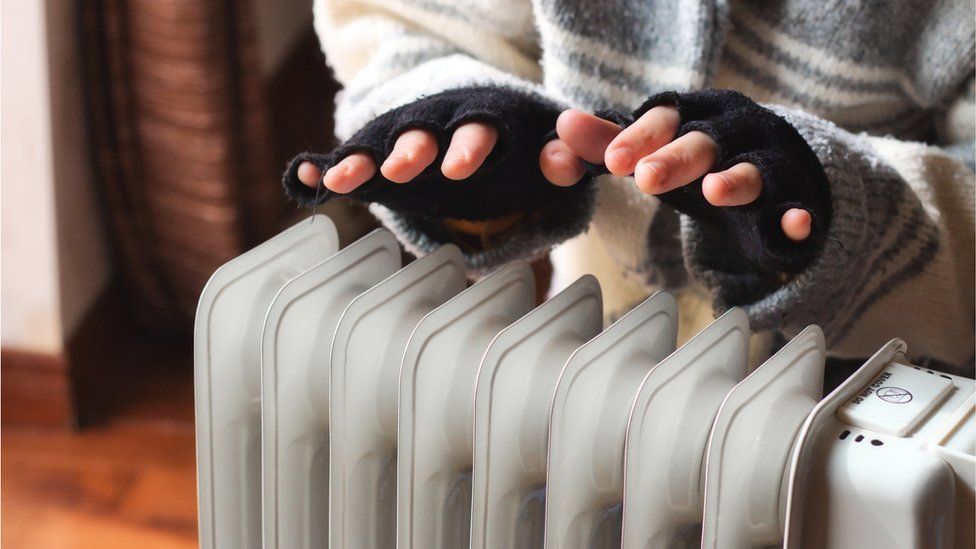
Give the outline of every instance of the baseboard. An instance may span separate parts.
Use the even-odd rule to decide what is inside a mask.
[[[45,353],[5,347],[0,350],[0,400],[0,421],[4,427],[25,427],[71,429],[91,423],[99,417],[112,399],[113,392],[121,389],[115,381],[127,342],[134,337],[133,324],[122,303],[119,285],[114,279],[102,291],[82,317],[73,333],[68,335],[62,353]]]
[[[35,427],[65,429],[76,425],[76,417],[69,370],[68,361],[64,355],[43,353],[3,347],[0,351],[0,422],[5,427]]]

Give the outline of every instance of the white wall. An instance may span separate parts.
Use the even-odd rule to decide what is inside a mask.
[[[3,345],[57,353],[61,349],[62,341],[53,184],[54,175],[44,2],[4,2],[0,3],[0,141],[0,239],[2,246],[0,262],[0,341]]]
[[[7,1],[0,3],[0,147],[0,337],[1,345],[41,352],[61,352],[65,338],[70,335],[110,278],[110,266],[101,217],[88,163],[73,3],[61,1]]]

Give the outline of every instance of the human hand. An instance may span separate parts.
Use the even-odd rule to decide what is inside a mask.
[[[487,123],[474,122],[461,125],[454,133],[441,165],[441,173],[448,179],[459,181],[471,176],[482,164],[491,152],[498,139],[497,129]],[[436,138],[430,131],[415,129],[403,133],[396,141],[393,151],[379,168],[384,177],[398,183],[408,183],[435,161],[438,152]],[[320,181],[327,188],[335,192],[344,194],[352,191],[373,177],[376,167],[369,155],[362,153],[353,153],[323,173],[311,162],[303,162],[298,169],[298,178],[305,185],[314,188]],[[583,177],[584,168],[570,148],[558,139],[544,145],[539,158],[540,168],[548,180],[555,185],[566,186],[574,184]]]
[[[702,194],[709,204],[718,207],[744,206],[756,202],[763,190],[763,175],[752,162],[740,162],[721,170],[715,170],[719,146],[714,139],[701,131],[691,131],[676,138],[682,118],[674,105],[658,105],[647,110],[625,129],[611,121],[576,110],[562,112],[557,121],[558,141],[549,142],[547,148],[564,148],[577,158],[596,164],[604,164],[611,173],[622,176],[633,174],[636,183],[642,192],[658,196],[701,179]],[[812,218],[810,212],[802,208],[788,208],[780,218],[780,228],[790,240],[798,242],[807,239],[811,234]],[[543,168],[548,178],[565,180],[572,176],[568,170],[558,174],[550,174]]]
[[[457,181],[468,178],[481,166],[492,150],[498,138],[498,132],[493,126],[480,122],[469,122],[458,127],[453,133],[450,144],[440,165],[440,171],[446,178]],[[379,168],[385,178],[396,183],[408,183],[434,162],[438,155],[438,143],[432,132],[421,129],[411,129],[403,133],[396,139],[393,149]],[[372,158],[364,153],[354,153],[347,156],[323,173],[314,163],[306,161],[299,165],[297,174],[300,181],[307,186],[314,187],[321,182],[329,190],[342,194],[349,193],[373,177],[377,168]]]
[[[561,220],[585,215],[591,206],[588,182],[567,186],[552,185],[537,165],[541,149],[553,131],[560,106],[531,93],[499,87],[452,89],[414,101],[381,114],[368,123],[335,150],[327,154],[301,153],[292,160],[282,178],[286,193],[301,204],[312,205],[343,195],[360,202],[378,204],[390,211],[415,219],[438,220],[459,231],[486,234],[504,231],[527,217],[550,228],[565,225]]]

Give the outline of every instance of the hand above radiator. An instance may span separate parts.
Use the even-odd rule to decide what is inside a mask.
[[[788,123],[734,91],[656,95],[628,116],[608,111],[600,118],[573,110],[563,112],[553,126],[551,104],[512,90],[476,88],[451,91],[426,98],[377,118],[330,157],[299,155],[286,176],[314,189],[320,185],[332,192],[381,203],[401,212],[424,209],[467,220],[494,217],[494,212],[526,212],[519,195],[533,188],[527,175],[515,176],[516,194],[508,196],[502,176],[490,167],[514,141],[530,153],[538,148],[538,168],[545,180],[560,187],[588,184],[594,167],[604,165],[615,175],[633,175],[638,188],[651,195],[667,194],[690,212],[706,204],[717,207],[748,206],[772,194],[784,195],[773,208],[778,211],[780,232],[795,243],[808,239],[813,228],[812,209],[823,231],[829,223],[829,191],[818,160]],[[355,192],[364,184],[385,178],[387,184],[416,182],[423,187],[433,187],[431,180],[469,181],[464,193],[450,193],[450,187],[439,186],[435,195],[426,188],[388,189]],[[701,196],[670,192],[695,182]],[[477,174],[479,180],[487,174],[500,181],[479,190],[480,181],[470,181]],[[529,123],[512,123],[537,110],[541,116]],[[801,184],[807,185],[798,193],[787,188]],[[519,158],[516,167],[525,170],[525,158]],[[475,207],[460,209],[458,199]],[[492,206],[493,200],[504,200],[506,204]],[[434,161],[441,159],[439,174]],[[716,216],[701,211],[703,218]]]

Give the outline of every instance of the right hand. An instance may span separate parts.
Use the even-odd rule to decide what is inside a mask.
[[[647,111],[625,129],[610,121],[576,110],[563,111],[557,121],[557,133],[574,153],[595,164],[605,164],[610,173],[620,176],[632,175],[639,189],[644,193],[658,195],[701,179],[703,198],[714,207],[730,207],[747,205],[757,200],[763,189],[762,175],[754,163],[742,162],[722,171],[713,171],[718,146],[712,138],[702,132],[694,131],[676,138],[680,122],[679,112],[674,106],[660,105]],[[809,237],[812,229],[812,214],[805,209],[792,208],[782,214],[780,225],[785,235],[794,242],[800,242]],[[659,168],[650,169],[652,163]]]
[[[460,181],[468,178],[479,168],[491,152],[498,139],[498,132],[493,126],[479,122],[471,122],[459,126],[453,135],[441,166],[441,172],[448,179]],[[433,134],[425,130],[413,129],[402,133],[396,141],[393,150],[379,168],[384,178],[397,183],[408,183],[432,164],[438,155],[437,142]],[[312,162],[304,162],[298,167],[297,176],[302,183],[313,188],[321,181],[331,191],[342,194],[351,192],[374,176],[376,167],[370,156],[363,153],[352,153],[330,168],[323,174]],[[547,143],[542,149],[539,160],[541,171],[551,183],[561,186],[571,186],[582,178],[584,170],[583,164],[567,145],[557,139]]]

